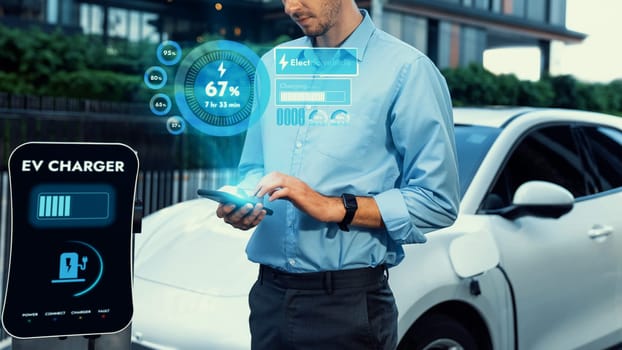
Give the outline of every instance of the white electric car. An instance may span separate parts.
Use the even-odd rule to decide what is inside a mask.
[[[390,281],[399,309],[399,349],[525,349],[529,350],[580,349],[604,350],[622,343],[622,118],[586,112],[550,109],[504,108],[455,108],[455,118],[462,196],[459,218],[451,227],[429,233],[427,244],[405,245],[406,259],[390,271]],[[145,218],[142,234],[137,236],[135,267],[135,313],[132,328],[134,347],[138,349],[248,349],[250,345],[247,293],[257,276],[257,266],[247,261],[244,249],[250,233],[231,228],[215,216],[215,203],[206,199],[196,199],[173,205]]]

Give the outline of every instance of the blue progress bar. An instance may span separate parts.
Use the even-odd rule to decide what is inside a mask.
[[[106,192],[69,192],[59,193],[43,192],[38,194],[37,213],[36,219],[41,220],[82,220],[86,219],[91,220],[106,220],[110,218],[110,194]]]
[[[71,216],[71,196],[67,195],[43,195],[39,197],[39,207],[38,216],[39,218],[48,217],[67,217]]]

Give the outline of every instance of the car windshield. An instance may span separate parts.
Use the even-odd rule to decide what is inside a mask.
[[[461,197],[464,195],[474,176],[481,163],[494,141],[497,137],[501,130],[497,128],[480,126],[466,125],[455,125],[455,133],[458,161],[459,175],[461,191]]]

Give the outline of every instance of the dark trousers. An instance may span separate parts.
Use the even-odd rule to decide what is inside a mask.
[[[389,350],[395,349],[397,344],[397,310],[392,292],[388,284],[388,272],[384,267],[305,274],[287,274],[261,265],[259,277],[250,292],[249,301],[251,312],[249,321],[252,339],[252,350],[306,349],[313,350],[345,350],[349,349],[364,350],[368,349]]]

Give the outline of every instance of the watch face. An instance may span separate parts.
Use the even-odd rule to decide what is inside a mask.
[[[342,196],[344,203],[345,208],[348,209],[356,209],[358,208],[356,198],[354,195],[348,194],[343,194]]]
[[[357,209],[357,204],[356,197],[351,194],[344,193],[342,196],[343,201],[346,212],[342,222],[338,224],[339,228],[344,231],[349,231],[348,226],[351,223]]]

